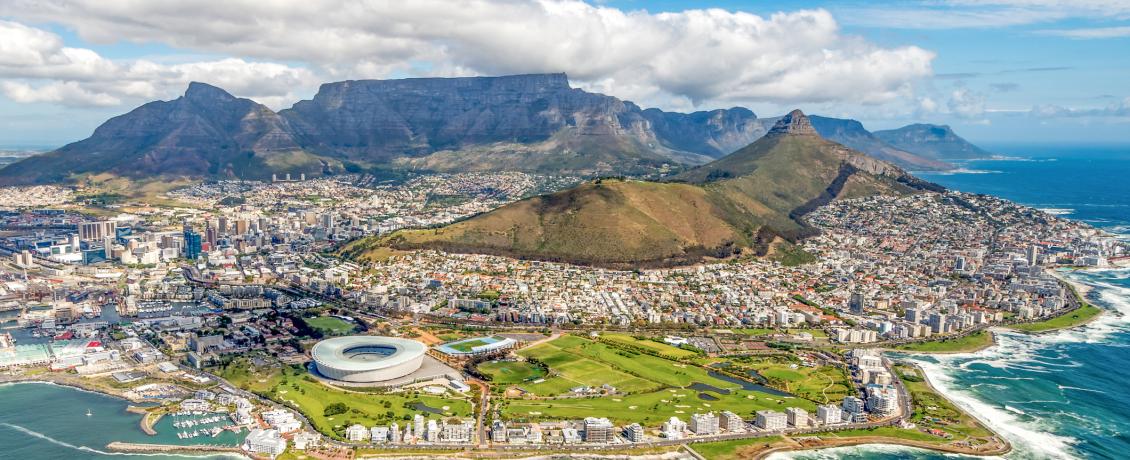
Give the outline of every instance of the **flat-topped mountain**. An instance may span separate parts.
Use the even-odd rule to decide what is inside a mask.
[[[373,237],[355,242],[343,251],[362,260],[369,249],[383,245],[404,249],[432,248],[455,252],[483,253],[622,268],[693,263],[708,257],[727,257],[744,251],[763,256],[775,241],[795,241],[815,231],[802,221],[805,214],[830,200],[879,194],[900,194],[936,187],[906,174],[902,169],[819,137],[807,116],[796,110],[781,119],[761,139],[725,157],[679,175],[666,182],[606,179],[588,182],[568,190],[526,199],[442,228],[402,231],[386,237]]]
[[[14,163],[0,171],[0,184],[35,183],[73,180],[86,175],[108,174],[140,179],[166,177],[267,179],[273,174],[302,173],[313,176],[386,168],[439,172],[512,170],[552,174],[603,175],[636,175],[700,165],[730,153],[762,137],[777,119],[760,119],[751,111],[740,107],[687,114],[640,108],[632,102],[571,87],[565,74],[536,74],[498,77],[434,78],[347,81],[324,84],[315,96],[277,113],[249,99],[237,98],[214,86],[192,82],[184,96],[171,101],[151,102],[106,122],[89,138],[51,152]],[[946,165],[891,146],[874,137],[855,121],[817,118],[812,121],[816,131],[830,139],[909,169],[940,169]]]
[[[956,134],[949,126],[943,125],[921,124],[911,124],[898,129],[877,131],[873,135],[898,148],[912,151],[922,156],[938,160],[951,160],[985,158],[992,157],[991,153],[974,145]]]

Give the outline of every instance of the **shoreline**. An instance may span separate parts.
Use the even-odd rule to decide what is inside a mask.
[[[870,436],[854,438],[843,438],[831,439],[821,438],[818,445],[778,446],[759,452],[751,458],[755,460],[762,460],[776,453],[812,451],[818,451],[827,449],[871,445],[889,445],[914,448],[947,454],[955,454],[982,457],[1000,456],[1005,455],[1012,451],[1011,443],[997,434],[998,439],[1003,442],[1003,446],[995,450],[985,451],[975,451],[967,449],[932,445],[928,443],[881,436]]]

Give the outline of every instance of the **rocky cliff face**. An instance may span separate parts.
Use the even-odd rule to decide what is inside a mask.
[[[565,73],[498,77],[443,78],[349,81],[323,85],[316,96],[279,113],[289,122],[304,145],[316,152],[369,161],[385,161],[399,156],[418,157],[441,151],[459,150],[498,143],[515,144],[534,144],[557,141],[536,150],[545,151],[564,151],[576,146],[590,146],[593,140],[608,138],[607,145],[625,144],[623,153],[630,157],[683,162],[687,153],[693,156],[729,153],[725,149],[746,144],[754,134],[733,136],[730,131],[744,120],[757,118],[746,109],[735,109],[739,114],[729,118],[728,111],[716,111],[715,117],[665,113],[657,110],[643,111],[631,102],[570,87]],[[560,134],[569,139],[552,139]]]
[[[939,160],[989,158],[992,154],[970,143],[954,133],[950,127],[945,125],[913,124],[898,129],[878,131],[874,132],[876,137],[898,148],[911,151],[930,158]]]
[[[191,83],[183,97],[170,101],[157,101],[146,104],[128,113],[111,119],[97,128],[91,137],[46,154],[36,156],[9,166],[0,172],[0,183],[46,182],[63,180],[75,174],[108,172],[129,177],[145,177],[166,175],[189,176],[218,176],[260,178],[266,171],[259,172],[250,165],[264,162],[274,157],[291,155],[300,150],[285,121],[267,107],[247,99],[237,98],[216,87],[200,83]]]
[[[0,169],[0,183],[50,182],[68,179],[86,173],[109,173],[134,177],[164,176],[265,178],[274,173],[332,174],[346,169],[391,167],[431,171],[479,171],[512,170],[559,174],[603,175],[644,174],[672,165],[696,166],[727,155],[763,137],[779,119],[760,119],[744,107],[686,114],[642,109],[633,103],[571,87],[564,73],[495,77],[344,81],[323,85],[315,96],[278,113],[250,100],[236,98],[221,89],[201,83],[192,83],[183,97],[170,101],[151,102],[105,123],[89,138]],[[786,116],[785,133],[819,135],[909,169],[940,169],[947,165],[916,156],[917,150],[891,146],[867,132],[857,121]],[[892,137],[913,146],[951,145],[955,135],[945,127],[945,134],[933,142],[913,133]]]

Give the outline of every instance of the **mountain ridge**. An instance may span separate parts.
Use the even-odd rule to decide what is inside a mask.
[[[323,84],[315,96],[278,112],[205,83],[191,82],[181,98],[150,102],[106,121],[88,138],[0,169],[0,185],[70,181],[85,175],[108,173],[137,179],[171,177],[267,179],[274,173],[305,174],[310,177],[390,168],[433,172],[514,170],[526,172],[591,176],[614,175],[643,175],[707,163],[755,141],[767,132],[775,120],[758,118],[753,111],[739,107],[686,114],[641,108],[632,102],[571,87],[564,73],[487,77],[350,80]],[[902,152],[875,139],[859,125],[855,136],[822,135],[911,169],[941,169],[944,164]],[[869,142],[852,144],[858,137]]]
[[[795,110],[778,121],[766,136],[720,159],[660,182],[623,179],[597,179],[560,192],[528,198],[441,228],[409,230],[353,242],[341,251],[347,256],[364,261],[377,247],[388,246],[397,249],[436,249],[452,252],[480,253],[626,269],[696,263],[709,258],[725,258],[744,253],[765,256],[776,243],[789,245],[816,232],[802,220],[806,213],[832,200],[883,193],[902,194],[937,187],[919,180],[899,168],[820,137],[802,112]]]

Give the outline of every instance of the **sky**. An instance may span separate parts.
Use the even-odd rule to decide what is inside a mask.
[[[3,0],[0,4],[0,147],[52,148],[87,137],[101,122],[149,101],[175,99],[192,80],[206,82],[280,110],[315,94],[320,83],[349,79],[492,75],[565,71],[573,86],[668,110],[689,111],[745,106],[762,116],[777,116],[797,107],[809,113],[861,120],[869,130],[886,129],[917,122],[947,124],[974,143],[1130,143],[1130,0],[915,0],[901,1],[567,0],[393,0]]]

